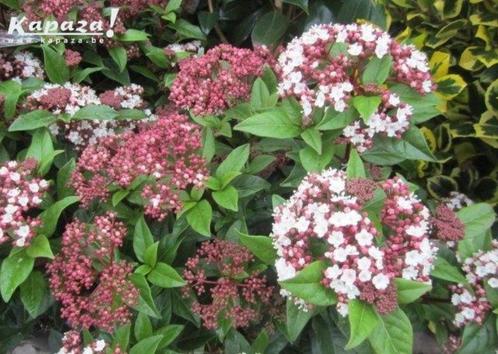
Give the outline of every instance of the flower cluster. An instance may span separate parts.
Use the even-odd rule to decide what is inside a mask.
[[[174,56],[178,53],[184,53],[182,52],[190,53],[198,55],[202,55],[204,51],[204,47],[202,47],[202,45],[200,41],[196,40],[194,41],[183,43],[176,43],[170,44],[164,48],[164,53],[168,56]]]
[[[396,292],[393,281],[394,276],[427,282],[434,250],[429,243],[427,232],[428,210],[407,190],[407,186],[399,180],[388,180],[382,185],[387,195],[381,214],[381,222],[393,232],[387,236],[383,247],[376,246],[376,240],[381,236],[366,213],[362,211],[362,203],[374,194],[372,190],[361,198],[349,193],[358,191],[357,183],[367,185],[359,181],[349,182],[344,172],[332,168],[319,174],[312,173],[306,177],[289,200],[275,210],[272,236],[279,258],[275,264],[280,281],[294,277],[296,273],[316,259],[317,255],[312,253],[311,248],[320,242],[325,249],[323,256],[331,265],[324,271],[322,283],[337,293],[338,301],[337,309],[344,317],[348,312],[347,304],[349,300],[358,298],[373,304],[380,313],[389,313],[397,307]]]
[[[457,241],[463,239],[465,232],[465,226],[455,213],[449,206],[445,204],[441,204],[436,208],[432,222],[434,229],[435,237],[450,244],[448,246],[454,246]]]
[[[398,95],[385,91],[381,97],[381,102],[376,112],[365,122],[356,121],[344,128],[343,134],[356,148],[360,152],[364,152],[373,146],[373,137],[378,134],[391,137],[401,138],[402,134],[408,130],[410,125],[410,119],[413,113],[412,106],[401,102]]]
[[[417,197],[414,193],[409,191],[409,186],[400,179],[396,177],[384,182],[382,187],[387,196],[381,211],[381,223],[390,229],[390,234],[386,239],[385,250],[387,266],[389,271],[405,279],[430,283],[430,274],[437,249],[429,241],[431,219],[429,210]]]
[[[189,297],[195,293],[198,297],[194,302],[192,308],[201,318],[205,327],[209,329],[218,328],[221,320],[230,320],[235,328],[246,327],[252,322],[260,318],[261,314],[257,309],[261,304],[268,305],[273,293],[273,288],[267,284],[266,277],[248,269],[253,260],[252,254],[243,246],[228,241],[217,240],[202,243],[195,255],[187,260],[184,276],[188,284],[183,288],[184,296]],[[246,277],[240,278],[246,272],[250,274]],[[208,275],[205,269],[206,267],[210,269]],[[204,303],[200,302],[202,297]]]
[[[30,111],[40,109],[47,110],[55,114],[67,114],[70,116],[74,115],[79,109],[88,105],[96,105],[100,104],[100,100],[93,89],[87,86],[80,85],[67,82],[63,85],[47,83],[40,89],[35,91],[29,96],[28,96],[24,105],[26,110]]]
[[[92,224],[87,224],[77,220],[67,225],[62,237],[62,250],[47,267],[50,278],[50,286],[53,296],[62,303],[61,317],[67,320],[73,328],[84,329],[96,327],[110,332],[116,324],[126,323],[131,315],[129,307],[135,304],[138,298],[138,291],[127,278],[132,271],[132,265],[126,261],[114,259],[115,252],[122,244],[127,232],[125,225],[117,220],[115,215],[110,212],[102,216],[97,216]]]
[[[71,117],[84,106],[104,104],[116,109],[145,109],[146,103],[142,97],[144,90],[142,86],[134,84],[109,90],[97,96],[96,92],[88,86],[68,83],[63,85],[53,84],[45,84],[43,88],[32,93],[24,104],[26,110],[43,109],[48,110],[55,114],[67,114]],[[48,127],[54,136],[61,136],[78,149],[84,148],[88,145],[96,143],[99,138],[115,135],[119,132],[136,129],[138,121],[129,119],[120,120],[72,120],[67,122],[60,120]],[[148,120],[155,119],[150,110],[145,110]]]
[[[249,95],[253,78],[262,74],[265,64],[273,64],[273,57],[263,46],[254,50],[239,48],[226,44],[222,44],[211,49],[203,56],[188,58],[179,63],[180,71],[171,88],[170,98],[179,108],[192,110],[195,115],[203,115],[218,114],[242,100],[246,99]]]
[[[105,341],[101,339],[100,340],[96,340],[81,349],[83,343],[82,342],[80,333],[74,330],[69,331],[64,333],[62,340],[62,346],[60,350],[55,354],[97,354],[104,353],[107,348],[107,345]]]
[[[19,81],[28,78],[33,78],[44,79],[44,72],[40,60],[33,56],[30,52],[21,51],[14,54],[8,54],[0,52],[0,81],[13,80]]]
[[[119,135],[103,138],[96,144],[90,145],[82,152],[72,177],[72,184],[84,205],[88,206],[93,199],[106,199],[109,195],[109,186],[113,183],[127,189],[138,176],[147,176],[149,181],[143,188],[142,196],[146,200],[145,213],[154,218],[161,220],[171,211],[179,211],[182,207],[179,192],[191,186],[201,186],[206,178],[208,172],[205,166],[205,161],[198,152],[201,145],[201,136],[198,126],[191,124],[186,116],[174,113],[159,118],[151,123],[144,124],[140,127],[138,132],[126,132]]]
[[[324,108],[342,112],[348,108],[351,97],[359,95],[380,95],[382,99],[380,106],[365,123],[355,122],[345,130],[345,135],[363,151],[369,147],[373,136],[379,132],[391,137],[399,137],[407,130],[412,112],[412,106],[401,102],[398,96],[388,90],[374,84],[363,84],[360,79],[362,69],[367,61],[372,58],[382,58],[389,54],[393,60],[392,70],[393,74],[388,77],[390,81],[408,84],[422,94],[430,93],[434,88],[426,56],[412,46],[400,45],[385,32],[368,24],[357,25],[324,24],[313,26],[300,37],[293,39],[278,59],[282,73],[278,89],[281,96],[285,97],[292,96],[298,99],[303,109],[303,125],[308,124],[314,108]]]
[[[56,19],[61,20],[65,19],[66,15],[75,7],[84,3],[82,0],[29,0],[24,2],[22,8],[28,18],[32,20],[49,17],[49,16],[53,15]]]
[[[67,66],[72,67],[76,67],[82,60],[81,54],[77,51],[74,51],[70,49],[66,49],[64,53],[64,55],[65,61]]]
[[[473,201],[466,195],[465,194],[454,191],[452,191],[447,198],[444,199],[445,204],[451,209],[454,211],[456,211],[465,207],[473,204]]]
[[[16,161],[9,161],[1,165],[0,170],[0,186],[1,190],[0,197],[0,244],[4,243],[11,240],[14,246],[21,247],[25,247],[29,245],[31,240],[36,234],[36,229],[42,222],[38,219],[27,215],[28,211],[39,206],[42,201],[42,196],[47,190],[49,185],[47,181],[43,179],[35,177],[34,173],[37,163],[35,160],[30,159],[20,163]]]
[[[468,283],[467,287],[462,284],[450,287],[453,293],[451,300],[458,310],[455,316],[454,323],[459,327],[471,322],[482,324],[485,319],[487,314],[492,307],[486,297],[486,287],[493,289],[498,289],[498,241],[493,240],[491,250],[487,251],[478,251],[464,261],[461,269],[465,272]]]

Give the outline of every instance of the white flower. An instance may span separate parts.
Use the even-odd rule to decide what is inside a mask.
[[[372,244],[373,235],[366,230],[364,229],[363,228],[360,232],[355,235],[356,240],[357,240],[359,245],[362,246],[368,246]]]
[[[37,193],[38,192],[40,188],[38,184],[36,183],[30,183],[29,186],[29,190],[34,193]]]
[[[296,274],[296,270],[293,266],[288,264],[282,257],[275,262],[275,265],[279,281],[282,281],[293,278]]]
[[[310,221],[304,217],[300,217],[295,225],[297,230],[301,233],[307,231],[308,227],[309,227]]]
[[[336,247],[340,246],[344,241],[344,237],[342,232],[338,231],[333,231],[330,235],[327,240],[328,242]]]
[[[353,56],[357,56],[361,54],[363,50],[363,49],[362,45],[358,43],[353,43],[355,44],[351,44],[348,49],[348,53]]]
[[[376,289],[381,290],[383,290],[387,288],[389,284],[389,279],[385,274],[381,273],[376,275],[372,278],[372,282]]]
[[[348,313],[348,305],[344,303],[338,303],[336,308],[338,312],[341,316],[346,317]]]
[[[420,264],[422,260],[421,254],[417,250],[414,250],[407,252],[405,256],[405,264],[412,266],[416,266]]]
[[[498,279],[493,277],[494,278],[490,278],[488,281],[489,286],[493,288],[498,288]]]
[[[469,320],[473,320],[475,316],[475,310],[471,308],[467,308],[467,307],[463,309],[461,313],[462,313],[463,317]]]
[[[318,217],[320,218],[315,218],[315,225],[313,229],[313,230],[317,236],[317,237],[322,238],[324,237],[328,230],[328,223],[326,219],[322,217]]]
[[[367,270],[364,270],[360,272],[358,277],[360,281],[365,282],[370,281],[371,279],[372,274],[371,272]]]
[[[357,263],[358,267],[358,269],[363,270],[369,270],[371,266],[372,261],[367,257],[363,257],[359,258]]]
[[[325,270],[324,274],[326,278],[331,279],[331,280],[336,279],[342,274],[342,270],[336,265],[331,266],[333,267],[329,267]]]
[[[413,225],[409,226],[406,230],[406,234],[407,234],[414,237],[421,237],[425,235],[427,230],[426,229],[423,224],[419,224],[418,226]]]
[[[22,238],[26,238],[29,234],[30,232],[30,228],[28,225],[25,225],[21,226],[15,231],[16,235]]]
[[[340,248],[336,248],[333,252],[333,260],[339,262],[345,262],[347,258],[348,254],[347,250],[344,248],[338,247]]]
[[[350,286],[355,282],[356,278],[356,271],[352,269],[345,269],[342,274],[341,278],[340,279],[346,284]]]
[[[106,344],[104,340],[97,340],[95,343],[94,349],[97,351],[101,351],[105,348]]]

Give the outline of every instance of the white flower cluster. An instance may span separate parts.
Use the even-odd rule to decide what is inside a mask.
[[[44,79],[44,71],[41,63],[39,59],[33,56],[30,52],[24,51],[20,51],[10,56],[0,53],[0,72],[5,79],[11,79],[20,82],[25,79],[31,78]]]
[[[328,246],[324,256],[333,264],[325,270],[324,277],[332,290],[339,295],[338,311],[345,316],[347,312],[347,300],[358,298],[363,284],[371,283],[375,289],[384,290],[389,286],[391,279],[388,275],[383,273],[384,265],[383,259],[384,254],[374,243],[376,230],[369,218],[362,213],[355,197],[346,194],[346,176],[344,172],[333,169],[329,169],[319,174],[311,174],[306,177],[289,200],[275,210],[272,236],[279,258],[275,264],[279,282],[291,278],[311,261],[308,250],[311,237],[322,241]],[[289,295],[285,291],[282,295]]]
[[[449,197],[444,200],[445,204],[451,209],[454,211],[456,211],[465,207],[473,204],[473,201],[466,195],[462,193],[454,191],[451,191]]]
[[[382,134],[388,137],[400,137],[403,133],[409,129],[411,117],[413,113],[413,109],[411,105],[400,102],[399,96],[393,93],[389,93],[389,96],[385,105],[381,104],[380,108],[362,123],[356,121],[344,128],[343,135],[356,147],[359,152],[364,152],[371,146],[373,137],[377,134]]]
[[[59,349],[59,351],[55,354],[98,354],[103,353],[107,345],[105,341],[101,339],[97,340],[90,344],[84,347],[83,350],[77,349],[67,350],[67,349],[63,347]]]
[[[144,90],[142,86],[135,84],[130,84],[132,85],[118,87],[113,90],[115,95],[121,97],[120,107],[124,109],[138,109],[142,108],[145,104],[144,99],[143,101],[142,95]]]
[[[462,268],[466,274],[466,277],[470,284],[475,284],[479,282],[484,282],[493,288],[498,288],[498,241],[494,240],[492,244],[493,249],[485,252],[481,251],[477,252],[471,257],[467,258],[464,262]]]
[[[176,54],[177,53],[185,52],[190,53],[194,53],[199,56],[203,54],[204,52],[204,47],[203,47],[201,42],[197,40],[193,41],[192,41],[184,43],[176,43],[170,44],[164,48],[164,49],[166,53],[171,52]]]
[[[479,296],[479,299],[462,285],[460,283],[456,289],[455,287],[451,300],[452,304],[457,307],[458,311],[455,313],[455,317],[453,322],[457,327],[461,327],[468,323],[476,320],[478,313],[477,313],[483,305],[488,303],[485,296]]]
[[[68,82],[63,85],[47,83],[40,89],[36,90],[28,97],[28,101],[36,102],[41,100],[41,98],[51,94],[51,89],[67,89],[70,93],[68,100],[63,107],[58,107],[52,110],[51,111],[55,114],[67,114],[72,116],[83,107],[90,105],[96,105],[100,104],[100,100],[93,89],[87,86],[79,85]],[[57,97],[50,98],[55,102],[57,101]],[[43,109],[44,107],[39,107]]]
[[[37,178],[31,178],[31,170],[25,168],[16,161],[9,161],[0,168],[0,187],[2,190],[2,195],[0,198],[0,244],[8,240],[9,236],[15,240],[14,244],[18,247],[23,247],[28,244],[31,239],[35,234],[35,229],[39,224],[38,220],[22,215],[27,211],[40,205],[42,201],[41,196],[48,188],[49,184],[46,180]]]

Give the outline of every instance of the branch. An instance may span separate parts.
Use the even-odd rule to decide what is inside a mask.
[[[221,30],[218,24],[216,23],[214,27],[215,30],[218,36],[223,43],[227,43],[229,42],[226,37]],[[214,13],[214,8],[212,0],[208,0],[208,4],[209,10],[210,13]]]

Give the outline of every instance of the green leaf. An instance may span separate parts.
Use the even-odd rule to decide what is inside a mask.
[[[276,102],[272,101],[270,97],[270,93],[265,83],[261,78],[257,78],[254,83],[252,87],[250,102],[252,109],[256,110],[273,106]]]
[[[218,204],[224,208],[234,211],[238,211],[238,193],[236,189],[232,186],[227,186],[222,190],[218,191],[214,191],[212,194],[213,198]]]
[[[78,110],[72,117],[72,119],[77,120],[112,120],[116,118],[118,114],[114,109],[106,105],[88,105]]]
[[[178,273],[175,269],[165,263],[159,262],[153,270],[148,274],[147,279],[153,284],[163,288],[170,288],[181,287],[185,285],[186,283]]]
[[[147,225],[143,216],[141,216],[136,223],[133,238],[133,248],[136,256],[142,263],[144,260],[144,255],[145,251],[148,247],[154,243],[154,239],[152,233]]]
[[[382,99],[378,96],[356,96],[351,99],[353,107],[357,110],[361,117],[365,122],[369,120],[372,115],[376,112]]]
[[[70,196],[58,201],[52,205],[40,214],[40,218],[42,222],[42,224],[39,229],[39,233],[43,234],[49,237],[53,235],[56,229],[58,221],[64,209],[75,203],[79,201],[79,197],[74,196]]]
[[[26,253],[21,251],[13,254],[3,260],[0,269],[0,292],[4,302],[8,302],[19,285],[20,285],[29,277],[34,265],[34,258],[29,257]]]
[[[250,133],[257,136],[283,139],[297,137],[301,131],[300,127],[292,122],[284,111],[276,109],[270,111],[258,114],[248,118],[235,126],[234,130]]]
[[[42,235],[37,235],[31,242],[30,246],[26,250],[27,255],[33,258],[42,257],[53,259],[54,257],[53,253],[51,249],[50,244],[46,236]]]
[[[308,0],[283,0],[284,3],[287,3],[298,7],[301,8],[304,12],[308,13]]]
[[[163,336],[161,335],[157,335],[142,340],[140,341],[131,348],[129,353],[132,354],[155,354],[160,342],[163,338]]]
[[[128,29],[123,35],[117,36],[118,40],[123,42],[127,42],[144,41],[148,40],[149,35],[145,32],[139,30],[133,29]]]
[[[488,316],[488,317],[484,324],[480,325],[473,323],[471,323],[465,326],[462,336],[462,343],[459,349],[456,353],[459,354],[475,354],[479,353],[486,354],[491,354],[496,352],[497,342],[497,333],[495,323],[496,316]]]
[[[114,335],[114,339],[113,344],[115,345],[119,345],[120,349],[124,351],[126,351],[128,347],[130,337],[130,333],[131,325],[129,322],[128,324],[120,326],[115,330]]]
[[[331,108],[329,108],[325,114],[325,115],[321,122],[317,125],[317,129],[322,130],[331,130],[342,129],[352,123],[356,119],[358,115],[355,109],[349,108],[343,112],[338,112]]]
[[[434,268],[431,273],[433,277],[437,278],[456,283],[460,283],[464,284],[468,283],[465,277],[456,266],[451,265],[447,260],[439,256],[438,256],[434,264]]]
[[[142,313],[138,313],[138,314],[134,323],[134,334],[137,341],[139,341],[146,338],[151,336],[153,332],[153,330],[151,322],[149,318],[146,314]]]
[[[119,72],[121,72],[126,68],[127,60],[127,52],[125,48],[120,46],[115,46],[117,47],[108,48],[108,51],[111,57],[117,65],[119,69]]]
[[[161,318],[158,310],[152,297],[151,290],[147,281],[143,275],[135,273],[130,275],[130,279],[140,292],[138,304],[134,305],[133,308],[140,312],[156,318]]]
[[[346,349],[351,349],[361,344],[371,333],[379,323],[379,317],[372,305],[360,300],[351,300],[348,304],[348,315],[350,327],[350,336],[349,341],[346,346]]]
[[[50,134],[46,128],[40,128],[34,132],[31,143],[26,154],[27,158],[31,157],[38,161],[40,165],[45,163],[50,165],[53,160],[54,156],[54,152],[52,140]]]
[[[389,354],[412,354],[413,340],[413,331],[410,321],[404,312],[399,308],[391,314],[380,316],[380,320],[378,325],[371,333],[369,337],[370,342],[376,353]]]
[[[350,23],[354,22],[358,19],[366,20],[375,24],[386,30],[387,23],[384,5],[374,0],[349,0],[344,2],[343,2],[336,16],[334,16],[334,22],[346,23]]]
[[[177,31],[179,35],[180,35],[186,39],[188,39],[193,38],[191,39],[205,40],[206,38],[205,34],[204,34],[200,28],[183,19],[178,19],[174,24],[170,24],[169,27],[170,27]]]
[[[157,241],[147,247],[145,251],[143,256],[144,260],[144,263],[148,265],[153,268],[156,265],[157,261],[157,257],[159,242]]]
[[[0,93],[4,98],[3,109],[5,118],[10,119],[14,117],[16,112],[19,99],[23,93],[23,90],[21,84],[13,80],[6,81],[0,82]]]
[[[276,251],[273,246],[271,238],[266,236],[257,236],[244,234],[239,232],[240,242],[245,246],[258,258],[263,262],[268,265],[273,265],[277,257]]]
[[[366,178],[366,174],[364,166],[362,161],[361,158],[356,150],[357,149],[352,148],[350,152],[350,154],[346,170],[348,179],[349,178]]]
[[[476,203],[461,209],[457,213],[458,218],[465,224],[465,235],[463,240],[459,242],[458,249],[459,255],[464,259],[470,256],[480,248],[481,244],[477,240],[485,233],[489,230],[495,221],[496,215],[492,207],[486,203]]]
[[[42,127],[46,127],[53,123],[56,119],[53,114],[47,111],[43,110],[36,110],[25,114],[21,115],[10,125],[8,130],[9,132],[20,131],[26,131],[36,129]]]
[[[390,55],[385,55],[380,59],[375,56],[369,61],[364,70],[362,76],[362,80],[363,84],[375,84],[380,85],[384,83],[388,77],[392,66],[392,59]]]
[[[321,134],[316,128],[312,127],[307,129],[301,134],[301,136],[306,143],[307,144],[311,147],[320,155],[322,152],[322,141]]]
[[[186,216],[188,224],[192,227],[192,229],[204,236],[211,236],[210,228],[212,217],[212,209],[210,204],[206,200],[202,200],[196,204],[193,208],[188,211]]]
[[[251,161],[249,165],[244,171],[248,174],[257,174],[264,170],[273,163],[276,159],[276,157],[271,155],[258,155]]]
[[[125,190],[121,189],[113,193],[111,201],[113,207],[115,207],[125,198],[130,194],[130,192],[129,190]]]
[[[185,327],[184,325],[172,324],[173,325],[168,325],[157,330],[154,334],[157,335],[162,335],[163,337],[157,349],[161,349],[166,347],[172,343],[181,333]]]
[[[33,271],[26,280],[21,284],[20,289],[21,300],[25,308],[32,318],[38,317],[43,311],[45,307],[44,305],[49,294],[48,284],[44,277],[42,273],[38,271]]]
[[[66,197],[71,196],[73,192],[69,185],[72,173],[75,168],[76,163],[74,158],[70,159],[65,165],[60,168],[57,173],[56,184],[57,195],[60,200]]]
[[[439,99],[432,93],[424,95],[421,95],[415,90],[406,85],[401,84],[397,84],[390,87],[390,91],[399,95],[401,101],[411,105],[414,111],[411,119],[411,123],[418,124],[428,120],[440,113],[437,108],[438,102],[439,104]]]
[[[309,172],[317,172],[321,171],[328,166],[332,159],[334,154],[335,149],[333,145],[331,144],[323,147],[322,154],[318,154],[315,150],[310,147],[305,147],[299,151],[299,158],[304,169]]]
[[[218,167],[216,171],[216,175],[222,182],[224,185],[224,177],[231,175],[232,172],[240,172],[246,163],[249,157],[250,149],[250,144],[244,144],[231,151],[229,155],[225,159]]]
[[[292,300],[287,300],[286,310],[287,314],[286,318],[287,318],[286,326],[287,332],[288,337],[291,342],[295,342],[299,336],[306,325],[313,315],[313,311],[304,311],[300,310],[298,306],[293,303]]]
[[[281,12],[277,11],[273,11],[267,13],[261,17],[257,20],[251,35],[252,40],[253,44],[259,44],[266,45],[270,46],[276,44],[284,34],[288,26],[289,22],[286,16],[284,16]]]
[[[69,80],[69,70],[66,64],[64,56],[59,53],[51,47],[47,45],[43,45],[42,47],[44,58],[44,68],[47,75],[51,82],[59,84],[63,84]]]
[[[323,273],[327,267],[326,263],[322,261],[317,261],[308,265],[293,278],[279,282],[282,288],[287,290],[297,297],[302,299],[311,304],[323,306],[328,306],[336,303],[337,301],[335,294],[330,290],[325,287],[320,283],[323,277]]]
[[[418,299],[424,294],[430,291],[432,288],[431,284],[424,283],[405,279],[401,278],[396,278],[395,283],[397,291],[398,302],[401,304],[406,304],[411,303]]]

